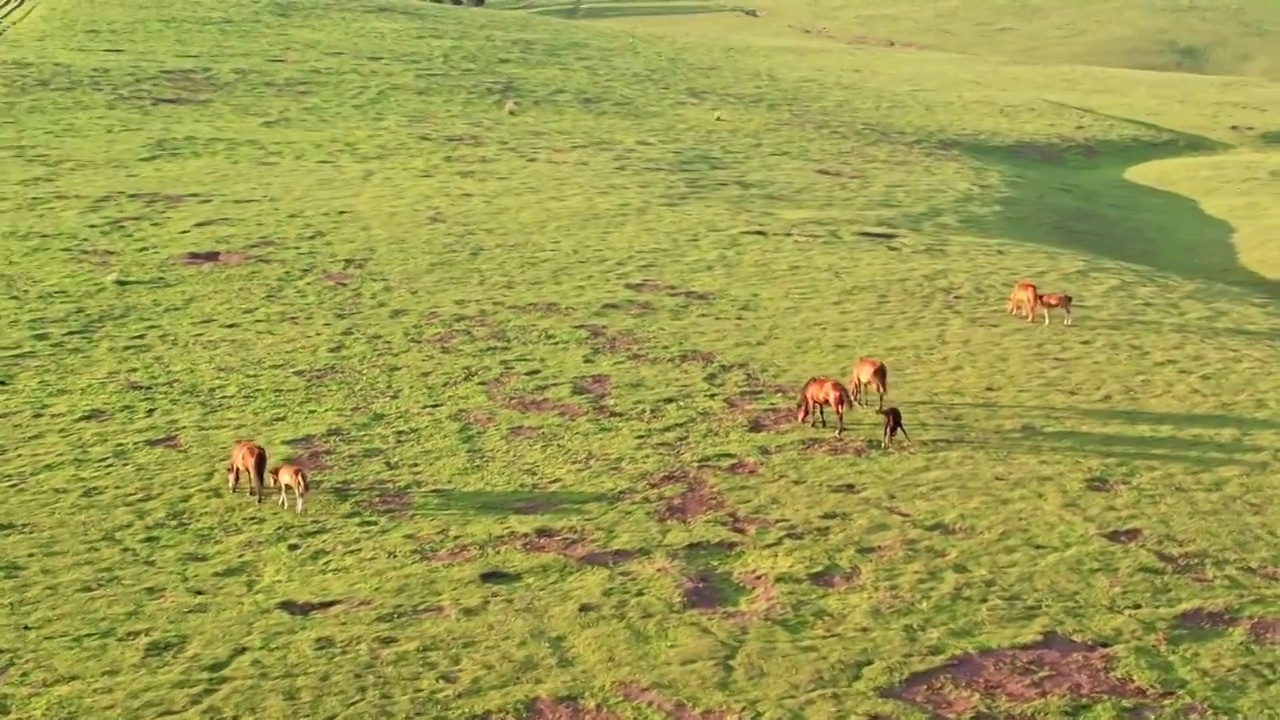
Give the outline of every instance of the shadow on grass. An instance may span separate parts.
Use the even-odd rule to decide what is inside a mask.
[[[609,3],[597,2],[593,3],[579,2],[532,8],[529,12],[545,16],[573,20],[607,19],[706,14],[729,12],[727,8],[704,4],[686,4],[655,2],[645,3]]]
[[[959,143],[951,146],[977,161],[1000,170],[1008,179],[998,214],[968,217],[962,223],[967,231],[980,235],[1005,237],[1144,266],[1179,277],[1224,284],[1280,299],[1280,284],[1241,266],[1232,243],[1234,228],[1228,223],[1205,213],[1194,199],[1133,182],[1124,176],[1129,168],[1156,160],[1225,150],[1228,146],[1212,140],[1121,117],[1116,117],[1065,105],[1070,109],[1153,130],[1170,138],[1163,142],[1111,142],[1065,145]]]
[[[344,483],[324,486],[323,492],[340,500],[359,504],[366,510],[385,515],[479,515],[502,516],[518,515],[541,516],[563,516],[580,514],[584,506],[612,501],[615,496],[605,493],[558,491],[492,491],[443,488],[406,489],[376,484],[361,486]]]

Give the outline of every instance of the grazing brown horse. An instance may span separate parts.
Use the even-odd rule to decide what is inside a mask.
[[[855,365],[850,381],[853,402],[865,407],[866,403],[862,398],[868,385],[877,392],[879,396],[878,410],[883,410],[883,398],[887,391],[887,366],[879,360],[868,358],[860,358]]]
[[[1036,286],[1029,282],[1023,281],[1018,283],[1010,294],[1007,305],[1008,314],[1021,315],[1024,311],[1029,322],[1033,322],[1034,311],[1038,297]]]
[[[228,485],[230,492],[235,493],[239,483],[240,475],[242,471],[249,475],[252,481],[249,495],[256,495],[258,504],[262,502],[263,484],[264,476],[267,464],[267,453],[260,445],[246,441],[238,441],[232,451],[231,460],[227,468]]]
[[[818,419],[821,419],[823,427],[826,427],[824,407],[831,406],[837,417],[836,437],[842,436],[844,428],[843,417],[845,409],[853,404],[848,390],[837,381],[826,378],[810,377],[802,388],[797,406],[797,422],[801,422],[813,415],[810,426],[814,427]],[[816,407],[817,413],[812,413]]]
[[[296,513],[301,514],[303,507],[303,499],[309,489],[307,472],[295,465],[285,464],[269,471],[271,486],[280,488],[280,495],[278,504],[282,507],[287,507],[287,489],[292,488],[294,492],[296,501]]]
[[[1061,308],[1064,314],[1064,325],[1072,324],[1072,319],[1071,308],[1073,299],[1071,295],[1055,293],[1037,295],[1037,302],[1044,312],[1044,324],[1049,325],[1049,312],[1050,308]]]
[[[895,437],[900,430],[909,444],[910,440],[902,420],[902,415],[898,408],[894,407],[890,407],[879,411],[884,418],[882,443],[882,447],[887,447]]]

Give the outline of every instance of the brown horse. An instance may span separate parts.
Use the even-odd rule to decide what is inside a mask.
[[[228,485],[230,492],[235,493],[239,483],[240,475],[242,471],[248,474],[252,481],[252,486],[249,491],[251,495],[256,495],[258,503],[262,503],[263,483],[267,462],[267,453],[260,445],[246,441],[238,441],[232,451],[231,460],[227,467],[227,473]]]
[[[887,447],[895,437],[900,430],[909,444],[910,440],[902,420],[902,415],[898,408],[894,407],[890,407],[879,411],[884,418],[882,443],[882,447]]]
[[[280,495],[278,504],[282,507],[287,507],[287,489],[292,488],[295,494],[296,506],[296,513],[301,514],[303,507],[303,499],[309,489],[308,475],[302,468],[289,464],[285,464],[269,471],[271,487],[280,487]]]
[[[814,427],[818,419],[821,419],[823,427],[826,427],[824,407],[831,406],[837,417],[836,437],[841,436],[844,430],[843,418],[845,409],[853,404],[848,390],[837,381],[826,378],[810,377],[802,388],[797,406],[797,422],[801,422],[813,415],[810,426]],[[815,407],[818,413],[812,413]]]
[[[865,407],[866,405],[863,399],[865,389],[869,386],[877,392],[879,396],[878,410],[883,410],[883,399],[887,391],[887,366],[879,360],[868,358],[860,358],[855,365],[850,381],[853,402]]]
[[[1021,315],[1025,312],[1028,321],[1032,323],[1037,299],[1037,289],[1035,285],[1027,281],[1023,281],[1018,283],[1010,294],[1007,305],[1007,310],[1009,314]]]
[[[1064,314],[1064,319],[1063,324],[1068,325],[1072,324],[1072,319],[1071,308],[1073,299],[1071,295],[1055,293],[1037,295],[1037,302],[1044,312],[1044,324],[1049,325],[1049,312],[1050,308],[1060,308]]]

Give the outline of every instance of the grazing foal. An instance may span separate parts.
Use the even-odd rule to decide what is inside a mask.
[[[1024,311],[1029,322],[1033,322],[1034,311],[1038,298],[1036,285],[1023,280],[1015,286],[1008,299],[1007,308],[1009,314],[1022,315]]]
[[[877,392],[879,396],[878,410],[883,410],[883,399],[887,391],[887,366],[879,360],[868,358],[860,358],[856,364],[850,382],[853,402],[865,407],[867,403],[862,399],[867,385]]]
[[[269,475],[272,488],[277,486],[281,489],[278,503],[282,508],[287,506],[287,489],[292,488],[295,494],[296,506],[296,513],[301,514],[303,507],[303,498],[308,492],[308,476],[304,470],[294,465],[285,464],[270,471]]]
[[[853,404],[848,390],[838,382],[827,378],[811,377],[806,382],[802,389],[797,407],[797,422],[801,422],[813,415],[810,426],[814,427],[818,419],[821,419],[823,427],[826,427],[824,407],[831,406],[837,417],[836,437],[841,436],[844,430],[843,415],[846,408]],[[812,413],[815,407],[818,413]]]
[[[1064,314],[1064,325],[1072,324],[1072,317],[1071,308],[1073,297],[1067,294],[1052,293],[1037,295],[1037,302],[1044,312],[1044,324],[1049,325],[1049,312],[1050,308],[1060,308]]]
[[[227,468],[228,485],[230,492],[235,493],[238,486],[241,471],[247,473],[251,477],[252,485],[249,491],[251,495],[257,495],[256,503],[262,503],[263,483],[267,462],[267,453],[260,445],[247,441],[238,441],[233,448],[230,462]]]
[[[894,407],[890,407],[879,411],[884,419],[883,428],[882,447],[887,447],[891,442],[900,430],[909,444],[910,440],[902,420],[902,416],[898,408]]]

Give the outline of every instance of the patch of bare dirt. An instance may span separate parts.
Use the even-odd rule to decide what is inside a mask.
[[[1267,580],[1280,581],[1280,567],[1265,567],[1255,569],[1255,574],[1260,578]]]
[[[837,456],[866,457],[871,451],[861,439],[829,438],[808,438],[800,445],[804,451],[811,454],[821,454]]]
[[[735,511],[731,511],[728,515],[729,527],[733,532],[743,535],[754,535],[757,530],[761,528],[765,528],[773,526],[776,522],[771,518],[757,516],[743,515]]]
[[[404,515],[413,507],[413,499],[410,493],[399,491],[379,493],[365,503],[366,508],[374,512],[389,515]]]
[[[1252,640],[1261,644],[1280,644],[1280,616],[1246,617],[1236,618],[1230,610],[1207,608],[1196,608],[1179,614],[1174,620],[1174,625],[1181,629],[1218,631],[1238,627],[1245,631]]]
[[[636,553],[630,550],[614,549],[603,550],[590,547],[583,539],[575,535],[565,534],[553,528],[539,528],[532,533],[511,537],[502,543],[502,547],[518,549],[526,553],[541,554],[553,554],[577,561],[582,564],[595,567],[609,567],[622,564],[635,558]]]
[[[1229,610],[1197,608],[1182,613],[1175,618],[1175,624],[1183,629],[1222,630],[1232,627],[1236,622]]]
[[[861,570],[856,567],[846,569],[830,568],[809,575],[809,579],[812,584],[828,589],[842,589],[857,584],[861,577]]]
[[[572,403],[561,401],[556,401],[546,397],[531,395],[522,395],[508,399],[503,405],[509,409],[530,414],[541,414],[550,413],[557,414],[566,419],[578,419],[587,413],[582,407]]]
[[[681,288],[664,282],[652,279],[646,279],[625,284],[626,289],[640,293],[658,294],[699,302],[710,302],[715,300],[715,294],[708,292],[698,291]]]
[[[287,463],[298,466],[308,473],[312,473],[326,470],[330,467],[327,461],[328,448],[319,437],[309,436],[288,441],[287,444],[297,452],[292,457],[286,460]]]
[[[697,541],[686,544],[680,548],[683,553],[690,555],[728,555],[737,552],[741,546],[741,542],[734,540],[723,540],[721,541]]]
[[[733,720],[736,716],[724,710],[698,710],[682,702],[667,698],[651,688],[634,682],[628,682],[616,685],[616,690],[622,698],[630,702],[646,706],[665,714],[672,720]]]
[[[760,469],[759,463],[751,459],[740,459],[736,460],[727,467],[725,471],[735,475],[753,475],[759,473]]]
[[[522,440],[534,438],[539,435],[540,431],[537,427],[519,425],[509,428],[507,432],[507,438],[510,440]]]
[[[616,332],[597,324],[590,324],[579,327],[587,334],[589,344],[596,351],[605,354],[620,355],[636,361],[643,361],[648,358],[642,350],[642,343],[638,337],[626,332]]]
[[[250,254],[242,252],[210,251],[192,251],[173,256],[173,261],[180,264],[193,265],[217,264],[226,265],[237,265],[245,263],[253,259]]]
[[[1128,528],[1109,531],[1103,534],[1103,538],[1112,543],[1124,545],[1132,544],[1142,539],[1144,534],[1142,530],[1138,528]]]
[[[679,494],[664,501],[658,513],[659,519],[665,522],[676,522],[687,523],[722,509],[726,506],[723,496],[702,477],[695,476],[686,481],[685,489]]]
[[[179,450],[184,447],[184,443],[178,435],[170,435],[154,439],[144,442],[148,447],[169,449],[172,450]]]
[[[355,278],[352,274],[340,271],[338,272],[332,272],[328,273],[324,276],[324,280],[332,284],[340,286],[347,286]]]
[[[656,310],[656,306],[652,303],[645,300],[629,299],[613,301],[601,305],[600,310],[620,312],[633,316],[650,314]]]
[[[681,585],[681,592],[685,607],[695,611],[706,612],[715,610],[721,607],[726,601],[723,591],[717,585],[714,573],[707,571],[698,571],[686,578]]]
[[[1280,645],[1280,616],[1268,616],[1248,620],[1245,629],[1255,642],[1271,645]]]
[[[338,600],[304,601],[284,600],[277,603],[276,607],[287,614],[297,617],[302,617],[326,611],[341,605],[344,601]]]
[[[899,687],[885,691],[885,695],[927,709],[940,718],[969,717],[981,711],[981,705],[997,703],[1014,708],[1055,698],[1096,701],[1109,698],[1128,700],[1152,700],[1159,696],[1152,691],[1112,675],[1109,669],[1109,651],[1104,647],[1082,643],[1054,633],[1047,633],[1041,641],[1027,646],[970,653],[953,660],[941,667],[913,674]]]
[[[621,716],[611,711],[597,707],[584,705],[576,700],[559,698],[537,698],[530,703],[523,720],[621,720]]]
[[[478,429],[486,429],[495,425],[495,420],[491,414],[481,410],[471,410],[462,415],[462,420],[467,424]]]
[[[748,431],[754,433],[764,433],[777,431],[785,428],[795,422],[795,411],[788,408],[772,408],[753,415],[748,422]]]
[[[612,388],[612,380],[609,375],[598,374],[579,379],[575,384],[574,391],[580,395],[589,396],[599,401],[607,398]]]

